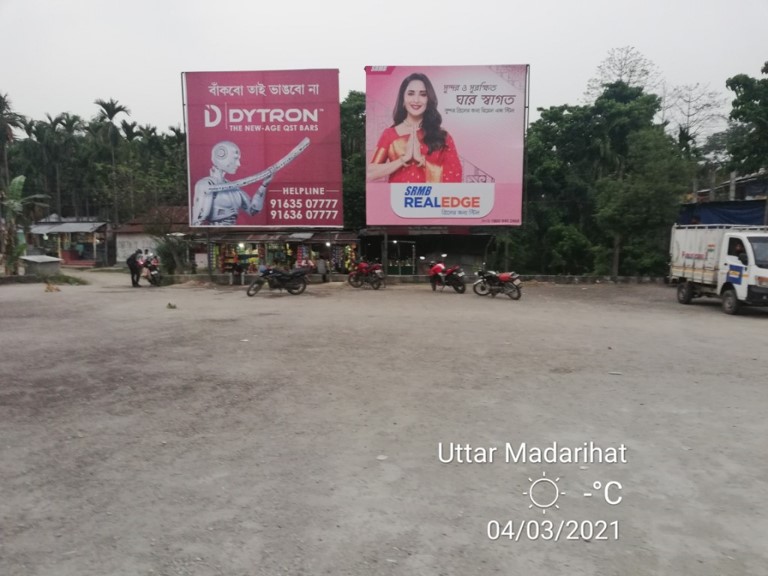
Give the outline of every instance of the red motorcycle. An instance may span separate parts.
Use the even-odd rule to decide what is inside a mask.
[[[356,288],[360,288],[365,284],[369,284],[374,290],[378,290],[383,284],[384,279],[382,265],[379,263],[370,263],[363,260],[356,265],[355,269],[350,272],[348,276],[348,281],[349,285]]]
[[[465,277],[465,273],[459,265],[455,265],[445,269],[443,276],[443,282],[444,286],[451,286],[457,293],[462,294],[466,291]]]
[[[441,290],[448,286],[452,287],[457,293],[463,294],[466,290],[465,278],[465,273],[459,265],[454,265],[450,267],[446,267],[442,261],[437,262],[433,261],[428,263],[430,281],[433,291],[440,285]]]
[[[149,281],[149,283],[154,286],[161,286],[161,278],[159,264],[159,260],[157,256],[151,253],[141,264],[142,268],[141,276]]]

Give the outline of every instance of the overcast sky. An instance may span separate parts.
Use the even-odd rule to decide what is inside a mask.
[[[8,95],[16,112],[40,121],[65,111],[89,119],[97,112],[96,99],[115,99],[130,109],[133,122],[155,125],[160,131],[183,124],[181,71],[265,70],[328,68],[339,69],[341,99],[351,90],[365,91],[365,65],[455,65],[530,64],[530,108],[580,103],[587,83],[611,49],[632,46],[656,65],[669,85],[707,84],[731,100],[733,94],[725,89],[725,79],[741,72],[757,78],[768,55],[768,0],[529,0],[390,0],[382,3],[359,0],[0,0],[3,43],[0,53],[0,93]]]

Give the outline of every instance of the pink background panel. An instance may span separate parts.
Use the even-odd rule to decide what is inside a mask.
[[[369,162],[382,131],[392,124],[392,114],[400,84],[405,77],[414,72],[421,72],[428,76],[436,92],[444,128],[452,135],[464,168],[465,181],[469,175],[489,175],[496,182],[496,197],[492,214],[487,219],[497,222],[469,222],[462,220],[456,224],[520,223],[521,208],[527,72],[527,65],[504,65],[500,66],[397,66],[381,71],[382,67],[366,67],[366,154]],[[386,202],[379,198],[382,187],[389,189],[386,181],[367,183],[368,224],[405,224],[403,220],[392,213]],[[482,96],[514,96],[514,104],[483,103]],[[410,224],[450,224],[452,219],[439,219],[435,221],[417,221]],[[459,97],[477,95],[474,104],[460,103]],[[484,108],[494,110],[489,112],[478,111]],[[458,107],[469,111],[457,112]]]

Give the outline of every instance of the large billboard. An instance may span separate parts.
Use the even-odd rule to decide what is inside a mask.
[[[214,72],[187,72],[182,75],[183,83],[188,152],[190,227],[286,227],[339,228],[343,226],[338,69],[315,70]]]
[[[528,71],[528,65],[501,65],[497,66],[366,66],[366,141],[367,163],[366,209],[368,225],[461,226],[521,224],[524,143]]]

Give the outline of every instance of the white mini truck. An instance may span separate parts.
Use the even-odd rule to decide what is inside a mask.
[[[672,230],[670,248],[670,279],[677,282],[677,298],[680,303],[689,304],[693,298],[705,296],[721,298],[723,312],[736,315],[742,305],[768,305],[768,226],[706,225],[675,225]]]

